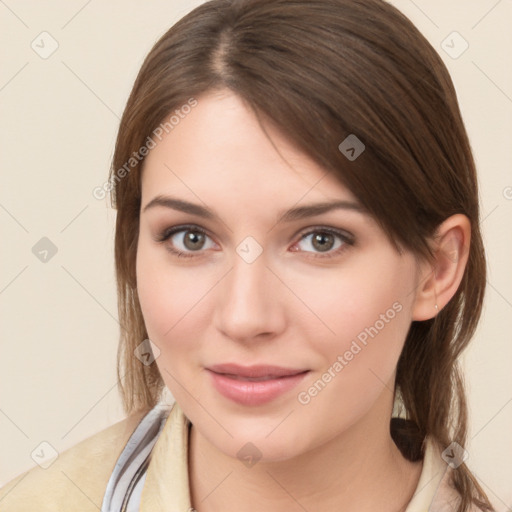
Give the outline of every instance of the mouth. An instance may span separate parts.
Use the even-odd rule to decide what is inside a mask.
[[[224,364],[206,368],[211,377],[214,388],[223,396],[241,405],[250,406],[263,405],[292,390],[305,376],[311,370],[280,367],[269,365],[260,365],[247,367],[231,364]]]
[[[281,376],[271,375],[260,377],[245,377],[240,375],[230,374],[225,374],[219,373],[219,375],[223,375],[229,378],[236,380],[244,381],[249,382],[261,382],[271,380],[280,379],[284,379],[289,377],[291,376]],[[299,374],[294,374],[297,375]],[[293,376],[295,375],[290,375]]]

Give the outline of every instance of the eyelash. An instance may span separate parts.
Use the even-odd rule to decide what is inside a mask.
[[[309,230],[300,234],[299,242],[308,236],[317,233],[328,234],[339,237],[344,244],[336,250],[325,253],[317,253],[312,257],[325,259],[337,256],[349,247],[354,245],[354,241],[353,236],[345,232],[332,228],[318,226],[309,229]],[[193,231],[209,237],[208,233],[203,229],[195,225],[182,225],[164,229],[155,239],[157,243],[164,243],[173,235],[180,232]],[[195,251],[189,253],[178,250],[171,246],[167,246],[166,249],[173,254],[179,257],[189,258],[196,257]]]

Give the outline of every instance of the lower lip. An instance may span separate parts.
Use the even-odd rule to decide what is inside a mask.
[[[227,398],[241,405],[253,406],[265,404],[275,399],[279,396],[293,389],[305,376],[309,372],[305,372],[290,376],[261,381],[238,380],[225,375],[216,373],[208,370],[213,379],[213,384],[217,391]]]

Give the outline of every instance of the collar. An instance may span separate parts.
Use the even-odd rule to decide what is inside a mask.
[[[151,458],[147,472],[141,498],[140,512],[163,512],[171,510],[177,510],[185,512],[193,510],[191,506],[188,466],[188,447],[190,422],[177,403],[174,403],[151,453]],[[451,469],[442,459],[440,449],[428,436],[425,441],[425,449],[422,472],[412,499],[407,507],[405,512],[441,512],[445,510],[453,510],[453,504],[457,497],[456,492],[450,487]]]
[[[188,512],[191,508],[190,488],[188,474],[188,443],[190,422],[176,401],[173,405],[162,431],[152,451],[150,464],[147,470],[145,482],[141,497],[140,512],[165,512],[170,510]]]

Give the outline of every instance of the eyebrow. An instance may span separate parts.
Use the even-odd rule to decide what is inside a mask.
[[[285,211],[280,212],[279,222],[290,222],[322,214],[334,210],[339,209],[350,210],[362,213],[367,213],[367,210],[360,204],[354,201],[336,200],[337,201],[324,202],[295,207]],[[143,209],[143,213],[152,208],[159,207],[168,208],[195,215],[206,219],[215,220],[220,220],[218,215],[211,210],[203,206],[183,200],[167,196],[158,195],[151,200]]]

